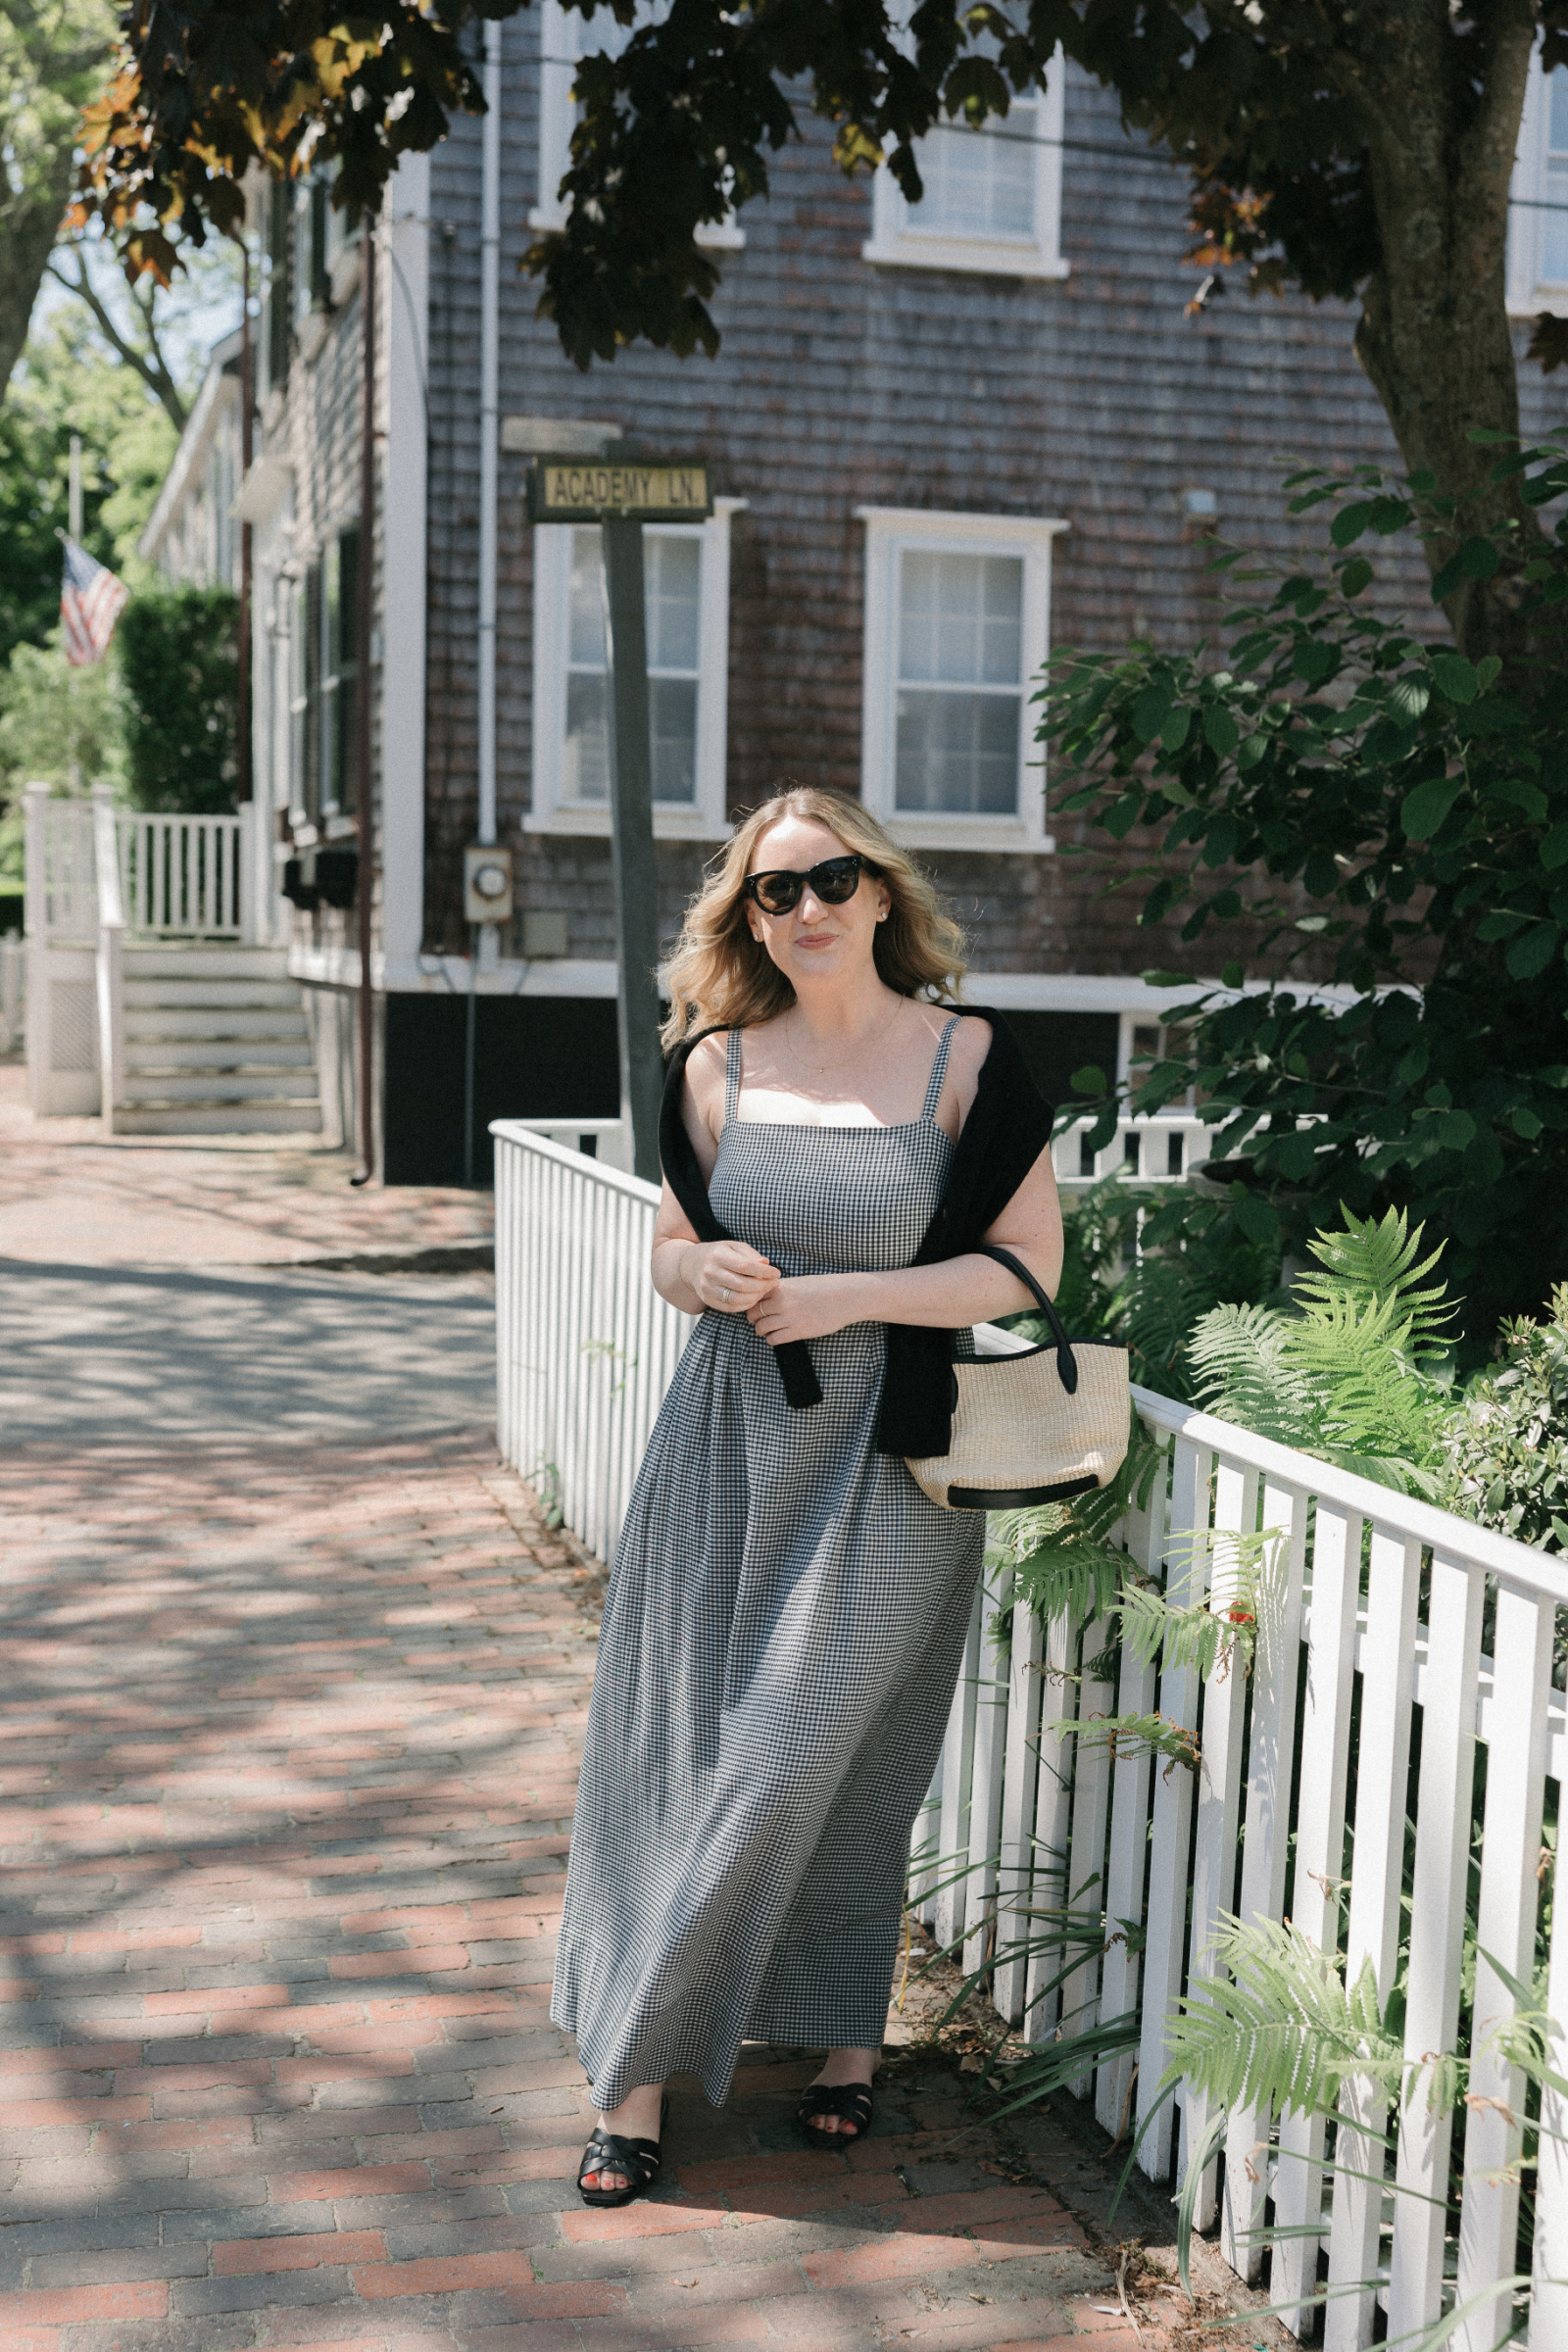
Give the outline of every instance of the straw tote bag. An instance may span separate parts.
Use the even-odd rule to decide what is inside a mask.
[[[991,1324],[976,1327],[977,1358],[953,1360],[955,1397],[950,1450],[941,1456],[907,1459],[907,1467],[927,1495],[942,1507],[960,1510],[1006,1509],[1070,1498],[1109,1483],[1128,1450],[1130,1424],[1129,1357],[1124,1348],[1102,1341],[1070,1341],[1053,1303],[1018,1257],[994,1245],[978,1252],[1004,1266],[1030,1289],[1054,1335],[1054,1344],[1033,1347]]]

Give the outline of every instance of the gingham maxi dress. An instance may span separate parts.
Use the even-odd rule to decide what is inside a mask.
[[[726,2098],[743,2039],[814,2047],[881,2045],[898,1941],[910,1829],[940,1750],[982,1554],[983,1519],[933,1505],[900,1460],[873,1449],[884,1358],[884,1327],[863,1323],[809,1343],[823,1401],[792,1411],[770,1350],[742,1314],[706,1311],[686,1347],[652,1436],[615,1555],[600,1641],[551,2014],[576,2040],[602,2112],[647,2082],[695,2071],[714,2106]],[[728,1037],[726,1116],[709,1195],[716,1217],[787,1275],[898,1269],[913,1259],[940,1199],[954,1148],[934,1117],[956,1019],[942,1034],[919,1119],[888,1128],[839,1128],[738,1120],[742,1034]]]

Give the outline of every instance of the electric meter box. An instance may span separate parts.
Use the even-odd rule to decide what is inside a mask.
[[[469,925],[497,925],[511,922],[514,909],[513,858],[510,848],[473,845],[464,850],[465,918]]]

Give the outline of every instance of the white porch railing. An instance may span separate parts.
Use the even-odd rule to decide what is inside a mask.
[[[88,799],[56,797],[45,783],[25,787],[24,892],[28,1102],[38,1116],[102,1112],[110,1122],[122,1094],[122,951],[138,940],[256,941],[259,879],[268,854],[257,805],[249,803],[230,817],[161,814],[116,808],[105,787]]]
[[[122,885],[128,926],[135,934],[168,938],[249,939],[255,936],[249,900],[255,860],[246,856],[246,819],[240,815],[179,815],[122,810],[116,813]]]
[[[1552,1677],[1557,1609],[1568,1602],[1568,1564],[1141,1390],[1136,1406],[1163,1454],[1149,1505],[1124,1523],[1125,1548],[1175,1598],[1227,1607],[1223,1533],[1278,1530],[1271,1599],[1250,1676],[1123,1666],[1119,1689],[1067,1679],[1108,1643],[1103,1621],[1081,1636],[1014,1605],[1010,1658],[998,1655],[981,1630],[1006,1592],[978,1598],[939,1773],[915,1844],[935,1823],[945,1885],[929,1909],[943,1941],[964,1934],[968,1967],[1022,1940],[1031,1909],[1061,1906],[1063,1861],[1075,1910],[1102,1911],[1111,1939],[1054,1996],[1043,1990],[1056,1963],[1012,1959],[994,1979],[996,2004],[1037,2042],[1139,2010],[1141,2047],[1074,2084],[1113,2133],[1129,2113],[1147,2128],[1139,2160],[1152,2178],[1181,2171],[1205,2123],[1199,2096],[1181,2087],[1154,2112],[1172,2004],[1200,1972],[1218,1916],[1292,1921],[1357,1973],[1368,1958],[1386,2002],[1406,1945],[1405,2049],[1412,2063],[1456,2045],[1467,1869],[1479,1867],[1479,1938],[1470,2103],[1457,2110],[1465,2191],[1459,2243],[1445,2239],[1450,2123],[1432,2119],[1419,2092],[1401,2119],[1347,2095],[1332,2191],[1323,2188],[1324,2122],[1284,2121],[1274,2161],[1257,2162],[1271,2118],[1238,2115],[1197,2196],[1200,2226],[1220,2220],[1222,2248],[1238,2273],[1255,2278],[1265,2197],[1284,2235],[1273,2251],[1269,2297],[1312,2328],[1320,2250],[1327,2253],[1327,2352],[1360,2352],[1382,2303],[1392,2341],[1479,2296],[1454,2343],[1489,2352],[1508,2328],[1507,2291],[1519,2230],[1518,2125],[1525,2087],[1494,2054],[1492,2032],[1514,2004],[1496,1968],[1529,1982],[1550,1859],[1542,1841],[1547,1788],[1568,1780],[1568,1714]],[[656,1189],[512,1122],[495,1123],[501,1452],[552,1494],[574,1533],[607,1558],[689,1323],[656,1296],[648,1273]],[[1527,2341],[1538,2352],[1568,2346],[1568,2101],[1545,2094]],[[1063,1720],[1157,1709],[1198,1736],[1200,1765],[1168,1769],[1054,1736]],[[1568,1901],[1553,1903],[1546,2007],[1568,2020]],[[1384,2132],[1396,2137],[1396,2164],[1379,2188]],[[1485,1803],[1474,1819],[1477,1744],[1485,1750]]]

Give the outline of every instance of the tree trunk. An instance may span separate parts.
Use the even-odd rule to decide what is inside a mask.
[[[1454,522],[1427,541],[1434,575],[1470,535],[1494,536],[1505,552],[1493,580],[1466,579],[1445,602],[1457,643],[1472,660],[1495,652],[1512,670],[1529,660],[1529,631],[1518,617],[1518,571],[1540,545],[1540,525],[1518,497],[1518,481],[1488,481],[1499,451],[1470,441],[1474,427],[1515,436],[1519,429],[1517,373],[1504,295],[1508,196],[1535,30],[1535,9],[1524,0],[1500,8],[1480,95],[1470,86],[1448,21],[1446,0],[1383,0],[1356,80],[1368,122],[1372,187],[1383,260],[1363,290],[1355,353],[1385,407],[1408,471],[1430,470],[1442,494],[1463,502]]]
[[[0,400],[25,342],[33,307],[69,198],[74,176],[74,122],[64,129],[63,143],[48,159],[47,169],[29,177],[24,191],[0,202]]]

